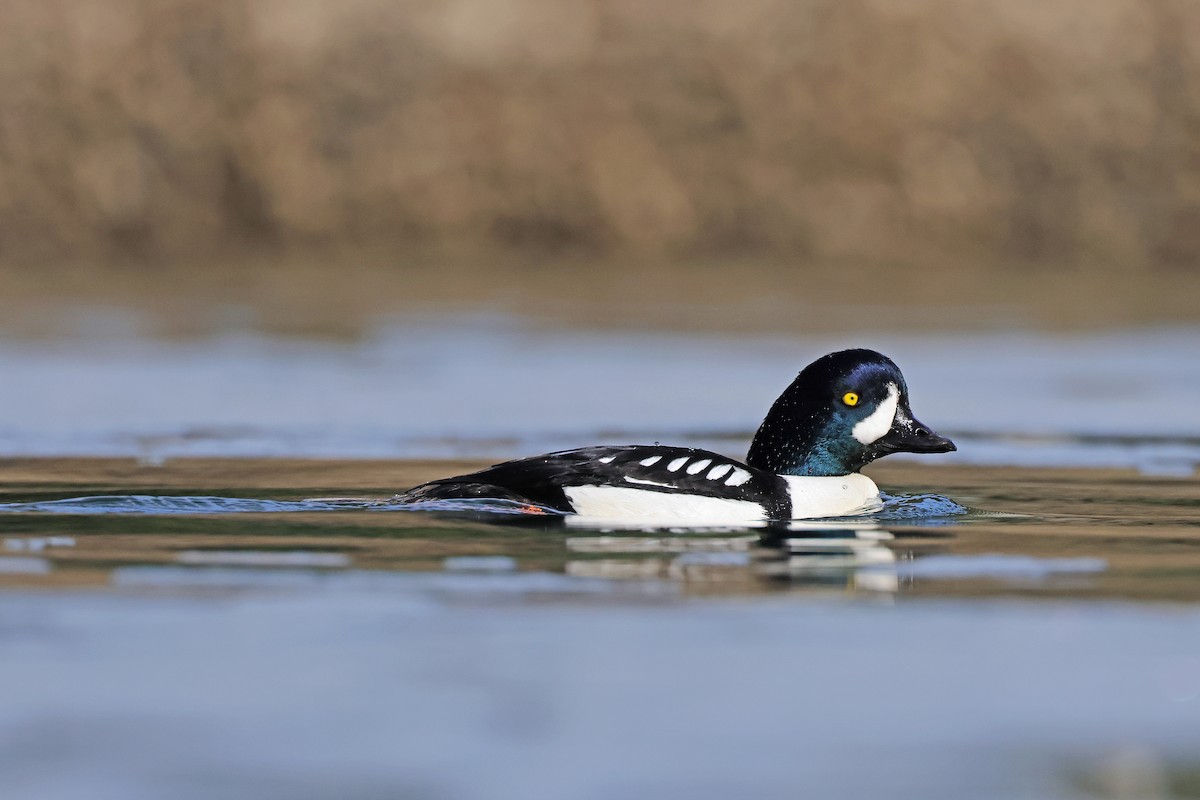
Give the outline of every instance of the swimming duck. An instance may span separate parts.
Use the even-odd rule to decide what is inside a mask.
[[[954,443],[916,420],[911,412],[905,379],[893,361],[875,350],[853,349],[827,354],[805,367],[773,404],[756,433],[744,463],[707,450],[657,445],[630,445],[585,447],[510,461],[472,473],[437,480],[415,487],[397,498],[401,502],[475,498],[506,500],[602,521],[706,525],[751,525],[785,520],[851,515],[879,508],[878,486],[858,470],[877,459],[896,452],[943,453],[956,450]]]

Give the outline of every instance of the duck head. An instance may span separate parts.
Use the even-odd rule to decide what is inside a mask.
[[[882,456],[897,452],[942,453],[956,450],[955,444],[916,420],[910,408],[906,383],[898,367],[888,358],[873,350],[855,349],[826,354],[805,368],[775,402],[754,437],[747,459],[748,465],[778,474],[818,476],[850,474]]]

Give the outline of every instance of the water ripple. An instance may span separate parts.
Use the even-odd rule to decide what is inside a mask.
[[[61,514],[92,515],[112,514],[139,515],[201,514],[327,511],[369,507],[374,504],[370,501],[307,500],[289,501],[208,496],[103,495],[79,497],[37,502],[0,504],[0,513],[26,513],[31,512]]]
[[[555,510],[509,500],[472,499],[410,503],[362,498],[321,498],[298,500],[276,500],[206,496],[103,495],[33,502],[0,504],[0,513],[38,513],[88,515],[148,515],[317,512],[366,510],[381,511],[438,512],[516,514],[560,514]]]
[[[0,513],[34,513],[88,515],[137,515],[283,513],[369,510],[373,511],[562,516],[561,511],[510,500],[476,498],[409,503],[363,498],[319,498],[299,500],[278,500],[208,496],[102,495],[32,502],[0,504]],[[934,494],[885,495],[883,509],[870,517],[881,521],[918,519],[930,521],[967,514],[969,510],[946,497]]]
[[[883,508],[872,517],[881,521],[904,520],[919,520],[931,522],[946,518],[962,516],[969,513],[969,509],[942,495],[927,493],[904,495],[891,495],[882,492]]]

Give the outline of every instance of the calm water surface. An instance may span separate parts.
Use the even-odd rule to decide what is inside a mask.
[[[5,687],[0,727],[0,767],[18,797],[488,797],[834,796],[1007,797],[1193,797],[1200,731],[1200,496],[1193,480],[1115,471],[880,465],[874,475],[891,497],[876,517],[776,531],[589,530],[557,520],[475,509],[417,512],[389,508],[380,485],[394,476],[398,488],[454,466],[441,462],[170,462],[156,468],[127,461],[7,462],[0,562],[0,671]],[[146,496],[154,475],[170,492]]]
[[[909,598],[928,596],[988,596],[1124,598],[1184,602],[1200,601],[1200,493],[1194,480],[1110,470],[945,467],[900,463],[870,469],[885,490],[884,511],[860,518],[797,522],[769,529],[596,528],[570,516],[521,514],[515,506],[484,502],[432,503],[414,507],[394,504],[378,484],[394,474],[398,491],[426,476],[471,469],[475,462],[302,462],[241,460],[232,476],[227,462],[200,459],[150,466],[115,460],[18,460],[7,464],[7,475],[27,475],[0,493],[0,521],[4,534],[0,582],[10,586],[96,588],[277,588],[385,586],[400,572],[450,576],[445,586],[469,585],[474,576],[517,593],[553,586],[551,593],[686,597],[714,595]],[[157,478],[169,487],[151,495],[143,486]],[[343,481],[370,474],[369,488]],[[424,574],[420,585],[441,586]],[[271,488],[291,480],[301,485]]]
[[[865,342],[894,353],[910,378],[917,415],[961,440],[953,459],[887,460],[868,470],[890,497],[880,515],[773,530],[593,529],[498,508],[397,509],[386,501],[397,490],[498,457],[574,444],[664,437],[740,455],[757,417],[798,366],[831,343],[759,341],[749,357],[739,341],[701,349],[691,341],[659,339],[632,351],[624,340],[550,342],[520,331],[480,338],[427,330],[419,344],[393,332],[373,343],[330,346],[132,343],[4,345],[0,357],[14,388],[4,396],[0,475],[0,796],[26,798],[592,798],[731,797],[1118,798],[1200,797],[1200,565],[1199,406],[1177,400],[1200,386],[1189,330],[1070,340],[1013,337]],[[529,360],[549,367],[538,386],[511,376]],[[584,400],[562,403],[567,380],[590,381]],[[485,411],[468,389],[482,380],[489,386]]]

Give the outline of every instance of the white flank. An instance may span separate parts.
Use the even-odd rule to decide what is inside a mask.
[[[897,385],[893,383],[888,383],[888,395],[870,415],[859,422],[853,427],[852,432],[854,438],[864,445],[873,443],[885,435],[890,429],[894,421],[898,406],[899,392]]]
[[[609,456],[598,459],[600,463],[608,464],[615,460],[615,456]]]
[[[706,476],[707,479],[712,480],[717,480],[723,476],[732,469],[732,464],[723,464],[717,466],[710,470]]]
[[[694,475],[708,467],[711,463],[711,459],[702,459],[688,466],[686,470],[688,474]]]
[[[668,488],[677,488],[670,484],[649,480],[640,479],[629,476],[624,476],[624,480],[630,483],[654,486]]]
[[[869,478],[859,472],[844,476],[782,476],[787,484],[792,504],[792,518],[797,519],[840,516],[871,512],[881,507],[877,485]]]
[[[689,457],[679,457],[670,462],[667,466],[667,471],[678,471],[689,459]]]
[[[649,467],[661,460],[662,456],[652,456],[641,460],[639,463],[643,466]]]
[[[577,487],[564,487],[564,492],[579,515],[600,520],[686,523],[694,525],[744,525],[761,523],[766,519],[763,507],[754,502],[683,494],[671,494],[629,487],[611,486],[581,486]]]
[[[750,480],[751,474],[747,471],[743,469],[735,467],[729,477],[724,481],[724,485],[729,486],[738,486],[743,484]]]

